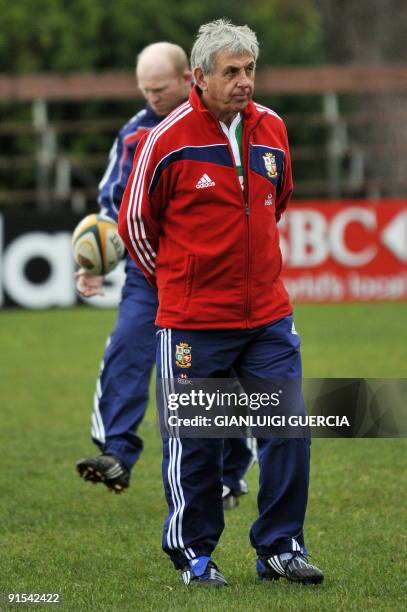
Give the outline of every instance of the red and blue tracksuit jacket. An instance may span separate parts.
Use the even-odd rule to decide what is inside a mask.
[[[134,153],[142,136],[155,127],[162,121],[162,117],[155,114],[148,105],[129,120],[120,130],[114,142],[109,154],[109,158],[107,167],[98,187],[98,204],[102,213],[108,216],[117,222],[119,210],[125,188],[132,169]],[[139,269],[134,263],[130,256],[126,256],[126,267],[135,269],[138,273]]]
[[[151,284],[158,287],[159,303],[156,324],[167,328],[214,329],[253,328],[284,317],[293,311],[280,276],[282,262],[277,223],[286,207],[292,192],[291,164],[286,129],[280,117],[268,108],[250,101],[243,114],[243,135],[242,139],[244,182],[244,192],[240,185],[230,145],[218,122],[201,101],[199,89],[195,86],[189,98],[140,141],[119,212],[119,231],[130,254],[140,267]]]
[[[104,214],[117,221],[120,205],[127,182],[132,169],[134,154],[138,143],[143,135],[161,122],[162,118],[157,115],[147,106],[128,121],[120,130],[114,142],[109,154],[109,159],[107,167],[98,187],[98,204]]]

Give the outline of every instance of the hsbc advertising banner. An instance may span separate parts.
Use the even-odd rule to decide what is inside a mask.
[[[280,243],[284,261],[283,278],[293,301],[320,302],[407,300],[407,200],[392,200],[370,201],[342,200],[338,201],[306,201],[293,203],[280,222]]]
[[[407,200],[359,201],[294,201],[280,221],[280,242],[284,259],[283,277],[293,301],[312,302],[368,301],[377,300],[407,300]],[[17,306],[32,309],[55,307],[69,307],[84,301],[98,307],[112,307],[118,303],[124,276],[123,265],[108,275],[104,296],[81,300],[76,294],[74,282],[74,264],[71,252],[71,232],[81,218],[70,215],[55,215],[47,217],[32,214],[0,214],[0,307]]]

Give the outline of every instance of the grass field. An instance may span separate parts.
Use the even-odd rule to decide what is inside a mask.
[[[58,609],[73,611],[158,610],[220,611],[273,610],[319,611],[380,610],[396,611],[405,609],[405,507],[405,454],[407,449],[406,440],[314,440],[313,447],[312,476],[306,535],[312,558],[327,573],[324,585],[310,588],[282,583],[256,583],[254,571],[254,552],[248,543],[248,527],[256,515],[256,467],[249,474],[250,491],[237,510],[227,513],[226,528],[214,557],[232,585],[223,591],[185,588],[160,549],[161,527],[165,512],[160,473],[161,445],[156,429],[153,402],[141,430],[146,448],[133,475],[132,485],[126,495],[109,494],[105,488],[82,482],[73,469],[77,458],[95,453],[89,438],[89,422],[94,382],[105,339],[115,320],[115,312],[84,308],[45,312],[1,311],[0,420],[0,592],[60,592],[64,602]],[[306,376],[371,377],[407,377],[407,332],[405,303],[337,306],[297,306],[295,322],[303,341],[304,372]],[[0,602],[0,610],[13,609]]]

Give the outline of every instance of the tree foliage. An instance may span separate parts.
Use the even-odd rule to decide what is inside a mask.
[[[323,22],[324,46],[327,59],[334,63],[382,64],[389,63],[405,63],[407,59],[407,3],[403,0],[340,0],[316,0],[315,4],[320,10]],[[374,118],[368,128],[364,125],[349,126],[349,138],[361,148],[366,186],[363,191],[372,198],[385,195],[398,197],[406,191],[407,128],[403,119],[406,107],[407,97],[404,91],[393,91],[385,92],[379,90],[370,94],[368,98],[364,95],[355,97],[353,107],[363,113],[368,108],[370,113]]]
[[[403,0],[341,0],[315,0],[315,4],[322,16],[323,28],[323,42],[328,59],[335,62],[355,62],[362,63],[403,62],[407,61],[407,47],[406,43],[407,27],[407,3]]]
[[[0,0],[0,72],[12,75],[45,72],[58,72],[62,73],[116,70],[131,70],[136,56],[144,46],[158,40],[167,40],[178,43],[189,53],[200,24],[225,16],[236,24],[247,24],[257,32],[261,49],[259,61],[260,65],[274,65],[290,63],[311,63],[321,58],[321,30],[319,13],[311,0],[56,0]],[[139,108],[140,101],[110,101],[98,100],[79,104],[56,102],[48,104],[48,117],[51,123],[69,121],[114,118],[118,123],[112,131],[91,132],[63,131],[57,135],[58,152],[73,155],[107,154],[117,127]],[[3,135],[0,143],[9,156],[33,156],[38,141],[29,133],[16,136]],[[7,164],[0,172],[0,185],[4,188],[30,189],[34,187],[35,177],[32,166],[10,173]],[[75,188],[96,186],[103,168],[87,168],[85,163],[78,163],[72,167],[73,184]],[[31,108],[24,104],[1,104],[0,109],[0,121],[23,121],[29,124],[31,119]],[[284,113],[285,104],[283,100],[277,109]],[[296,111],[305,100],[296,100]]]
[[[46,71],[58,71],[62,72],[119,69],[128,69],[137,53],[146,45],[157,40],[168,40],[176,42],[189,51],[199,25],[216,18],[225,17],[236,23],[247,23],[257,31],[262,46],[261,59],[262,64],[303,63],[318,60],[321,54],[321,32],[319,16],[312,0],[268,0],[242,0],[238,2],[231,0],[24,0],[0,0],[1,27],[0,36],[0,72],[12,74]]]

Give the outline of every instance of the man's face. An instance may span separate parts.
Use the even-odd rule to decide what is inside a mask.
[[[154,112],[160,116],[166,116],[184,100],[189,94],[191,75],[187,72],[182,75],[177,74],[173,68],[163,66],[159,68],[140,71],[137,75],[138,83],[140,89],[144,97]]]
[[[212,113],[220,120],[228,122],[239,112],[244,109],[253,95],[254,89],[255,60],[249,52],[243,55],[237,55],[224,51],[219,51],[215,57],[215,64],[212,73],[205,75],[198,68],[195,72],[195,78],[198,85],[203,91],[203,101]]]

